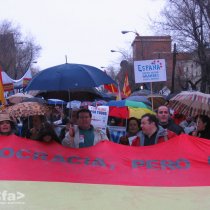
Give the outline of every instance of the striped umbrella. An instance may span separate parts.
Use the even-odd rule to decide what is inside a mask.
[[[171,98],[169,102],[170,104],[170,105],[173,109],[181,114],[195,116],[201,114],[207,115],[210,116],[210,94],[205,94],[198,91],[184,91]]]
[[[10,103],[15,104],[20,103],[24,101],[24,99],[33,98],[34,98],[32,95],[24,93],[17,93],[8,97],[7,98],[7,99]]]

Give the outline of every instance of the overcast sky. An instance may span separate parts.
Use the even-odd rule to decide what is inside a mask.
[[[133,33],[122,35],[121,30],[129,30],[136,31],[141,35],[155,35],[149,30],[148,23],[148,16],[156,17],[159,13],[164,4],[164,0],[76,0],[0,0],[0,19],[7,19],[21,26],[23,34],[31,34],[42,47],[41,55],[37,64],[41,69],[65,63],[65,55],[67,55],[69,63],[79,63],[91,65],[98,67],[107,66],[120,59],[120,53],[111,53],[110,50],[128,49],[135,36]]]

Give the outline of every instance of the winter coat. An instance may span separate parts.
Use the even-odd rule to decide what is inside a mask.
[[[80,136],[79,127],[76,125],[74,125],[74,130],[75,134],[74,137],[70,137],[69,134],[69,132],[66,133],[65,137],[62,142],[62,145],[68,147],[75,148],[79,148],[80,140]],[[94,140],[93,145],[94,145],[101,141],[102,140],[108,140],[108,138],[106,134],[102,131],[99,129],[93,128],[94,136]]]
[[[158,129],[155,139],[155,143],[153,144],[155,144],[167,141],[167,140],[176,136],[177,136],[177,134],[167,129],[163,129],[160,125],[158,128]],[[139,133],[138,139],[137,137],[132,143],[131,146],[144,146],[145,139],[145,135],[141,130]]]

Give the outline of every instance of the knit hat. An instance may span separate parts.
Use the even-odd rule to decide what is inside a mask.
[[[10,118],[10,117],[8,113],[0,113],[0,122],[5,121],[15,122]]]

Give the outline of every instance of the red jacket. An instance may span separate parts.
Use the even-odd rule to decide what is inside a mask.
[[[166,131],[165,129],[162,129],[158,131],[156,135],[156,139],[155,144],[167,141],[167,140],[176,136],[177,136],[177,134],[169,130]],[[144,142],[145,136],[142,131],[141,131],[139,136],[132,142],[131,146],[144,146]]]

